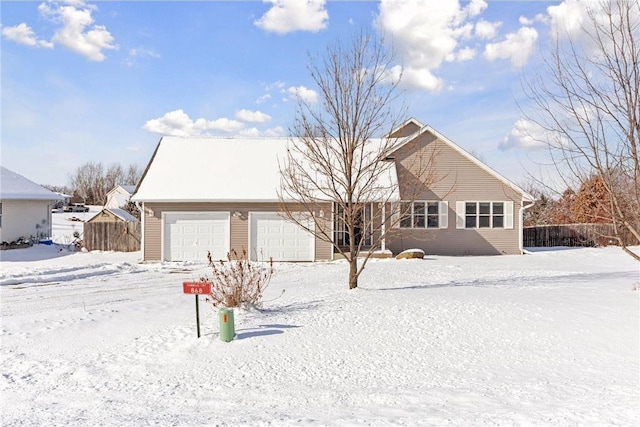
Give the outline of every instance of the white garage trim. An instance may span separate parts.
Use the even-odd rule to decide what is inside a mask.
[[[194,242],[196,247],[193,254],[188,255],[186,259],[179,259],[181,261],[201,261],[206,262],[206,252],[211,251],[214,259],[226,259],[227,255],[230,250],[230,212],[226,211],[167,211],[162,213],[161,236],[161,243],[162,259],[165,261],[173,261],[177,259],[172,259],[171,252],[171,240],[172,236],[167,235],[168,231],[168,227],[173,219],[183,219],[187,221],[196,221],[200,220],[208,226],[216,225],[224,227],[217,239],[211,234],[203,238],[214,238],[216,242],[217,249],[210,245],[197,247],[198,241]]]
[[[313,234],[305,230],[297,224],[284,218],[276,212],[249,212],[249,252],[251,260],[268,261],[270,257],[275,261],[315,261],[315,238]],[[263,230],[267,221],[272,230]],[[312,219],[308,226],[313,227]],[[264,225],[259,223],[265,221]]]

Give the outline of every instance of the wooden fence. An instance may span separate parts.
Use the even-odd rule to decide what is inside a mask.
[[[95,250],[128,252],[141,250],[141,222],[89,222],[84,224],[84,228],[83,243],[85,248],[90,251]]]
[[[617,240],[613,239],[613,226],[610,224],[567,224],[563,225],[549,225],[529,227],[524,227],[523,232],[523,247],[529,247],[573,246],[597,246],[618,245]],[[630,232],[622,233],[622,237],[625,244],[630,246],[639,244],[635,238]]]

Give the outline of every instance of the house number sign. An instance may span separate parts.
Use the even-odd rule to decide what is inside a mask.
[[[199,295],[211,293],[211,284],[207,282],[183,282],[183,293],[186,294],[195,295],[195,304],[196,318],[197,332],[197,336],[199,339],[201,335],[200,331],[199,308]]]

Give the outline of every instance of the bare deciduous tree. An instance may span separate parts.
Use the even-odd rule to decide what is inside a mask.
[[[318,239],[331,244],[334,252],[342,255],[349,263],[349,289],[357,288],[359,277],[371,255],[379,248],[393,224],[401,215],[389,211],[400,209],[400,204],[394,203],[399,193],[394,162],[387,157],[397,143],[396,139],[380,137],[386,135],[400,123],[405,108],[397,110],[392,105],[398,98],[397,81],[390,81],[388,72],[393,57],[384,50],[382,42],[366,34],[360,34],[347,43],[339,42],[327,48],[326,55],[320,59],[311,58],[308,69],[319,91],[319,105],[300,99],[286,159],[281,159],[280,169],[282,180],[279,196],[282,211],[286,217],[314,235]],[[421,164],[411,169],[415,180],[425,182],[430,169],[429,162],[418,155],[414,159]],[[340,229],[340,234],[334,234],[334,229]]]
[[[640,261],[640,256],[629,249],[620,237],[622,232],[630,232],[640,243],[640,162],[637,154],[640,149],[640,6],[637,1],[611,0],[589,4],[587,18],[583,24],[580,39],[559,27],[555,47],[545,62],[547,73],[528,80],[524,86],[536,108],[528,118],[544,128],[550,137],[546,142],[554,164],[562,176],[575,179],[568,187],[579,185],[594,175],[600,179],[607,195],[606,205],[615,230],[613,237],[628,254]]]
[[[130,165],[126,171],[118,164],[114,164],[105,169],[102,163],[88,162],[79,167],[70,177],[69,181],[69,185],[75,196],[83,200],[84,203],[91,204],[101,204],[105,203],[107,193],[117,185],[133,185],[137,184],[141,176],[140,168],[135,165]]]

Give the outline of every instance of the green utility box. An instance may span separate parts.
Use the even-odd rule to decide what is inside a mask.
[[[232,341],[235,335],[234,316],[233,309],[225,308],[221,308],[219,311],[219,319],[220,339],[225,342],[229,342]]]

